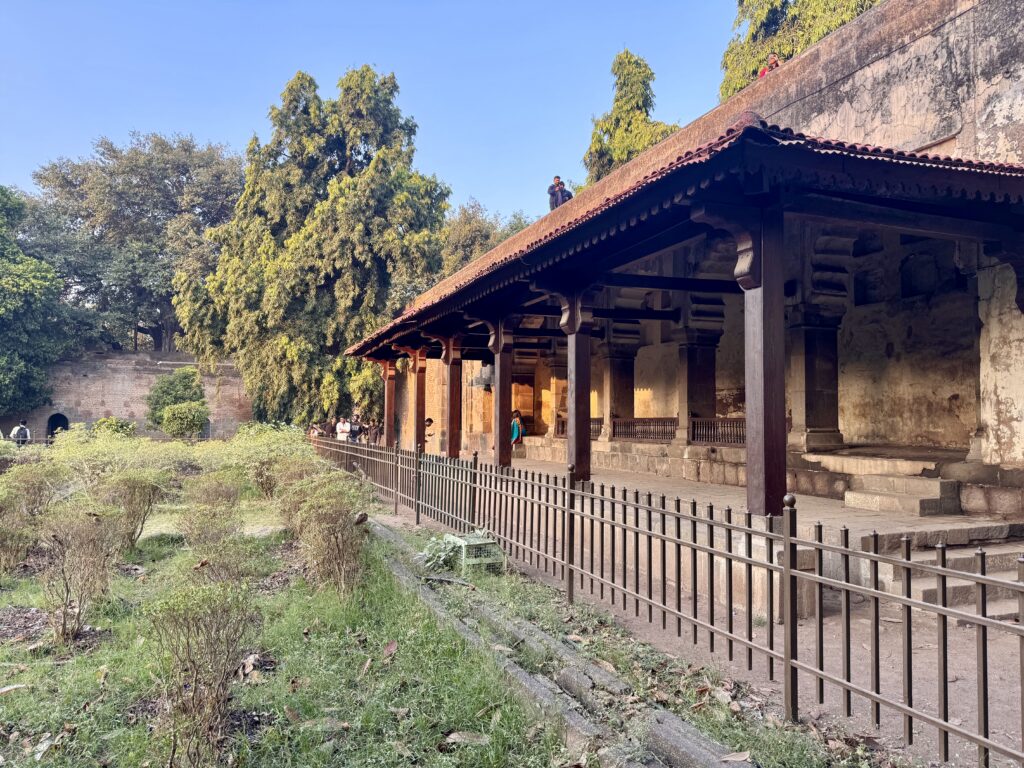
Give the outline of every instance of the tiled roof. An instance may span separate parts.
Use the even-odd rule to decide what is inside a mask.
[[[719,137],[696,148],[684,149],[678,146],[689,134],[683,129],[581,192],[571,200],[503,242],[415,299],[400,316],[370,336],[346,350],[349,355],[363,354],[402,325],[410,325],[429,310],[485,276],[535,250],[551,240],[572,230],[633,195],[645,187],[681,168],[706,162],[738,142],[741,137],[758,139],[761,143],[788,146],[798,146],[816,153],[875,159],[897,164],[1006,177],[1020,183],[1012,185],[1016,201],[1024,199],[1024,165],[1018,164],[982,162],[808,136],[790,129],[768,124],[753,112],[745,112]]]

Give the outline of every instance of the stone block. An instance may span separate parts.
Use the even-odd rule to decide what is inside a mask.
[[[1017,488],[991,487],[987,491],[989,512],[1003,517],[1019,517],[1024,516],[1024,507],[1022,503],[1024,496],[1021,489]]]

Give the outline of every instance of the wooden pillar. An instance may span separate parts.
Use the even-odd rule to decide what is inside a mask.
[[[593,325],[593,310],[585,302],[583,291],[575,291],[561,297],[562,311],[560,326],[567,335],[568,345],[567,374],[568,382],[567,405],[567,462],[573,469],[571,476],[572,481],[589,480],[591,476],[590,402],[591,388],[591,332]]]
[[[731,232],[737,244],[737,264],[734,275],[744,292],[746,423],[746,473],[748,510],[755,515],[781,515],[786,488],[785,319],[784,308],[784,243],[782,210],[776,207],[760,208],[709,204],[693,208],[692,219]]]
[[[800,306],[793,311],[790,327],[790,368],[792,400],[792,428],[789,435],[789,446],[802,451],[839,448],[843,445],[843,436],[839,429],[838,392],[839,379],[838,332],[841,316],[822,312],[815,306]]]
[[[446,366],[446,438],[445,455],[451,458],[458,458],[461,452],[462,436],[462,373],[461,338],[457,336],[443,340],[443,348],[442,359]]]
[[[426,404],[425,390],[426,386],[426,358],[424,349],[413,350],[412,365],[412,374],[414,381],[412,389],[413,397],[414,445],[412,450],[417,450],[421,447],[425,447],[426,434],[425,423],[426,416],[425,412]]]
[[[494,463],[498,466],[506,467],[511,465],[512,448],[511,441],[513,334],[514,321],[510,318],[502,318],[490,326],[489,348],[494,355],[493,412]]]
[[[396,430],[395,426],[396,378],[395,363],[391,360],[386,360],[381,362],[382,368],[382,375],[384,382],[383,439],[385,447],[394,447],[396,440]]]

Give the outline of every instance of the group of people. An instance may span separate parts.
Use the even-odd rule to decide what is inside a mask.
[[[364,421],[356,414],[350,419],[341,416],[336,420],[330,419],[325,422],[311,424],[308,433],[309,437],[332,437],[340,441],[373,444],[379,443],[382,430],[377,421],[372,419]]]

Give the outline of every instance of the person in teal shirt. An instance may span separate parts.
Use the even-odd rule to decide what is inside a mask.
[[[522,416],[519,410],[514,410],[512,415],[511,434],[511,441],[513,445],[522,443],[524,435],[524,429],[522,420]]]

